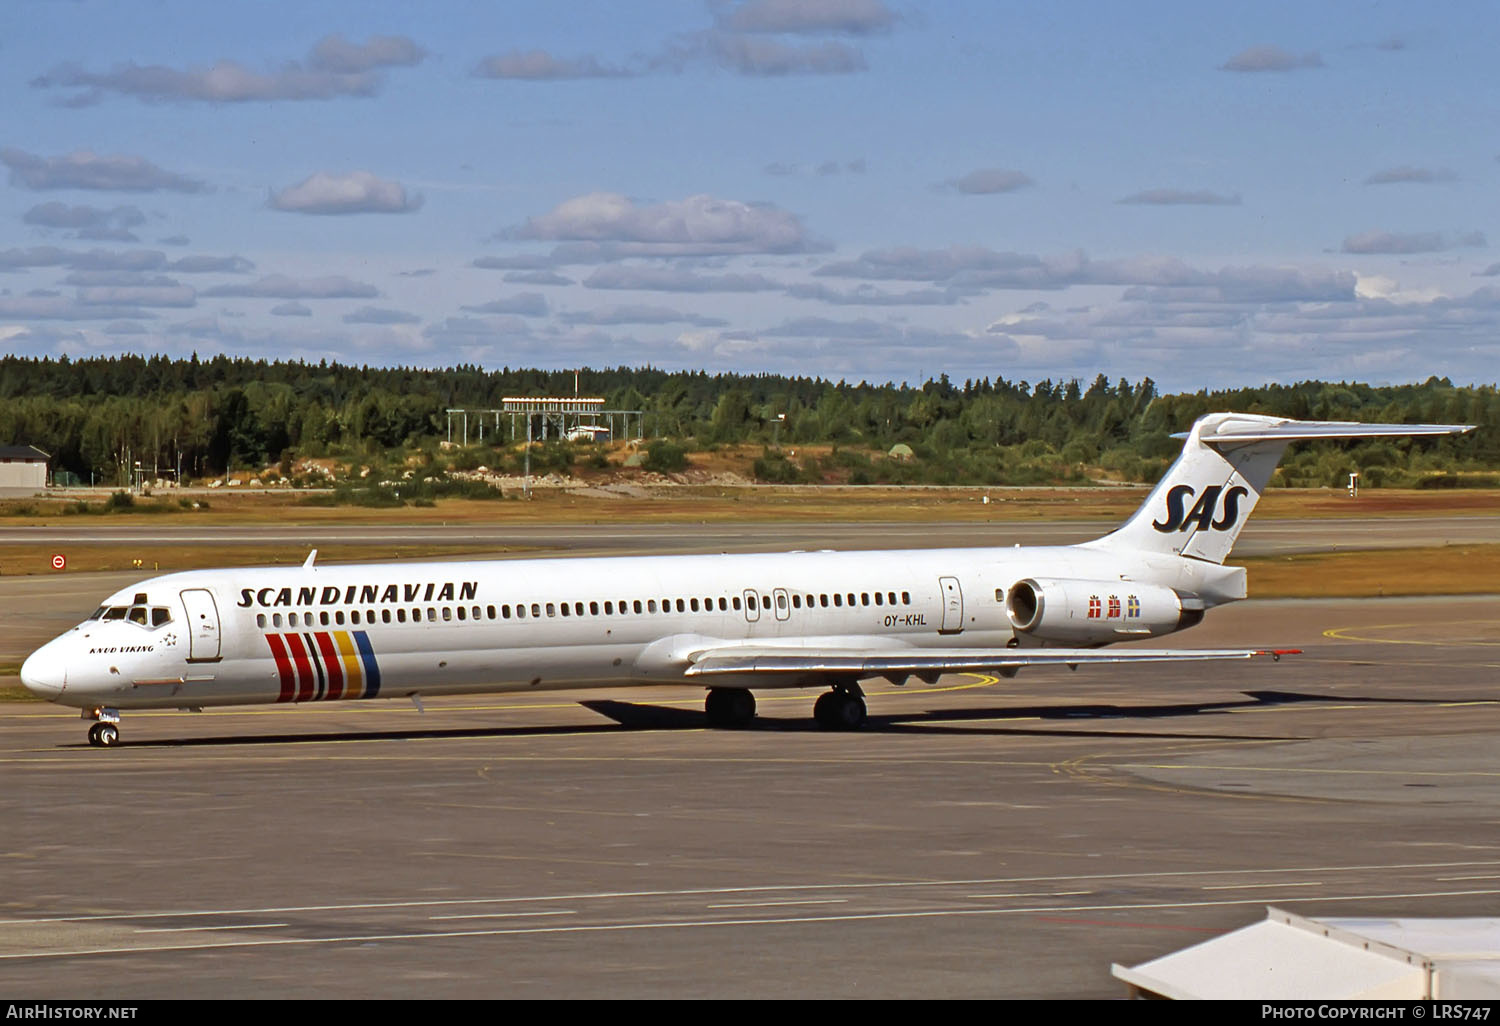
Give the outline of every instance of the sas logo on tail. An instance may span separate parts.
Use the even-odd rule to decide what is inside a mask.
[[[1209,529],[1224,531],[1233,528],[1239,518],[1239,499],[1249,493],[1244,486],[1234,486],[1225,491],[1222,486],[1215,485],[1205,488],[1190,509],[1186,509],[1187,501],[1195,495],[1195,487],[1188,485],[1178,485],[1169,490],[1166,497],[1167,514],[1165,521],[1153,521],[1152,526],[1159,532],[1187,531],[1191,526],[1201,531]],[[1215,520],[1215,514],[1220,505],[1222,491],[1222,514]]]

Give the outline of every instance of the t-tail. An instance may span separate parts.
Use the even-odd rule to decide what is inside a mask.
[[[1382,437],[1447,435],[1473,430],[1473,425],[1383,424],[1301,421],[1249,414],[1219,413],[1201,416],[1186,434],[1181,455],[1130,520],[1111,533],[1084,546],[1111,552],[1138,552],[1176,555],[1222,564],[1228,556],[1240,532],[1258,502],[1287,446],[1296,441]]]

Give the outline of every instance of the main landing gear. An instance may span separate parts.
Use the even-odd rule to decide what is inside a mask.
[[[862,692],[857,683],[835,685],[833,689],[819,697],[814,706],[814,718],[821,729],[845,731],[859,729],[866,720],[867,710]]]
[[[756,705],[754,696],[749,690],[732,688],[715,688],[708,691],[705,707],[709,726],[719,728],[743,728],[749,726],[755,716]]]
[[[106,708],[96,708],[91,710],[87,709],[82,713],[82,718],[95,720],[87,732],[90,745],[97,747],[112,747],[119,743],[120,733],[118,726],[120,718],[118,710]]]

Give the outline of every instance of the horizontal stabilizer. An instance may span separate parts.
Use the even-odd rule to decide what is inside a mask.
[[[1346,439],[1384,437],[1427,436],[1465,433],[1474,429],[1476,425],[1438,424],[1397,424],[1284,420],[1269,424],[1263,419],[1239,419],[1232,416],[1200,431],[1200,440],[1208,445],[1272,441],[1287,442],[1329,439]],[[1179,439],[1189,438],[1189,431],[1170,436]]]
[[[818,673],[863,676],[902,674],[952,673],[1043,666],[1249,659],[1260,655],[1278,658],[1284,654],[1296,654],[1299,650],[1219,649],[1146,650],[1066,649],[1061,648],[984,650],[978,649],[915,650],[898,652],[836,651],[738,646],[703,651],[685,672],[688,677],[730,674],[763,674]]]

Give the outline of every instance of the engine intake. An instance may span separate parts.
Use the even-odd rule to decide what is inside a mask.
[[[1014,630],[1043,642],[1067,645],[1092,645],[1167,634],[1193,626],[1203,618],[1204,602],[1196,595],[1161,586],[1125,580],[1104,581],[1029,578],[1014,583],[1006,594],[1006,611]]]

